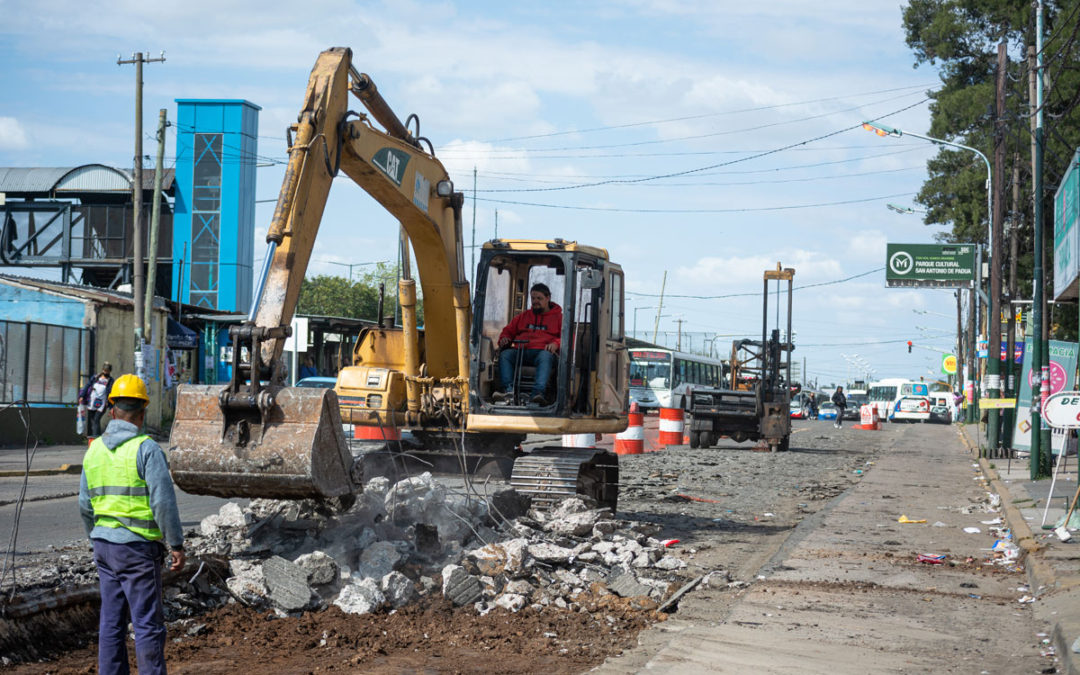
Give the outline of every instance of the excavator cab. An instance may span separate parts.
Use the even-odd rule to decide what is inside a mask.
[[[551,241],[515,240],[494,240],[484,245],[477,272],[470,351],[472,356],[470,379],[470,431],[510,426],[533,432],[571,433],[603,431],[626,410],[626,380],[622,269],[608,261],[606,251],[558,239]],[[551,289],[551,303],[562,308],[560,343],[543,396],[544,404],[531,401],[538,368],[520,359],[523,345],[511,344],[500,350],[499,339],[504,327],[515,317],[530,310],[530,290],[539,283]],[[495,394],[502,389],[500,361],[513,369],[512,396],[503,401]],[[494,425],[490,417],[504,418]]]

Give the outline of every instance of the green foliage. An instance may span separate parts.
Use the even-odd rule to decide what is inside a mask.
[[[1030,298],[1033,262],[1032,171],[1027,46],[1035,44],[1035,4],[1027,0],[911,0],[903,10],[903,26],[917,66],[929,64],[940,69],[941,87],[930,94],[931,126],[928,135],[977,148],[993,161],[995,122],[994,108],[997,44],[1005,40],[1008,54],[1005,112],[1000,130],[1006,147],[1004,219],[1019,226],[1018,296]],[[1043,207],[1044,226],[1053,230],[1053,195],[1080,140],[1080,0],[1044,1],[1044,65],[1045,69]],[[989,231],[985,163],[971,152],[944,147],[928,163],[928,177],[915,200],[927,207],[926,224],[950,227],[951,231],[938,238],[950,242],[985,242]],[[1054,337],[1065,338],[1076,335],[1076,310],[1058,307]],[[1015,166],[1019,175],[1019,199],[1014,213],[1011,183]],[[1045,267],[1048,288],[1052,288],[1052,248]],[[1043,238],[1052,247],[1052,235]]]
[[[379,288],[381,283],[385,286],[384,316],[393,317],[397,306],[397,268],[380,263],[374,271],[366,273],[356,280],[351,280],[338,276],[322,275],[303,279],[296,313],[362,319],[373,321],[378,319]],[[418,323],[422,326],[423,318],[422,300],[418,300]]]

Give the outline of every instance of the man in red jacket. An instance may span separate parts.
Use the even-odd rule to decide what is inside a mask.
[[[494,395],[494,400],[498,403],[506,402],[512,395],[515,365],[518,357],[518,349],[523,349],[521,364],[537,368],[529,402],[541,406],[547,405],[544,393],[556,362],[556,355],[560,347],[562,308],[557,304],[551,302],[550,289],[542,283],[536,283],[530,290],[531,309],[516,316],[502,331],[499,338],[499,346],[502,350],[499,357],[499,365],[502,390]],[[515,342],[520,344],[511,348]]]

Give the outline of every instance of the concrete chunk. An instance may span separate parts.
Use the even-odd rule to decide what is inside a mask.
[[[384,595],[387,602],[394,608],[398,608],[408,604],[418,596],[415,585],[408,577],[395,570],[383,577],[380,583],[380,588]]]
[[[309,584],[316,586],[327,584],[337,580],[340,572],[338,564],[332,557],[321,551],[314,552],[299,556],[294,563],[307,573],[307,580]]]
[[[373,612],[385,602],[385,597],[379,588],[379,582],[373,579],[367,578],[349,584],[344,587],[338,597],[333,603],[347,613],[354,614],[364,614]]]
[[[358,576],[376,579],[380,579],[390,573],[400,561],[402,557],[393,543],[385,541],[378,541],[365,548],[360,557]]]
[[[551,563],[564,564],[568,563],[573,553],[573,549],[563,547],[548,543],[528,544],[527,550],[530,555],[537,560],[544,562]]]
[[[651,589],[648,585],[643,584],[632,574],[621,571],[612,575],[608,582],[608,587],[610,591],[621,597],[626,597],[649,596]]]
[[[525,607],[526,603],[526,599],[524,596],[512,593],[504,593],[494,600],[495,605],[505,608],[512,612],[516,612]]]
[[[479,579],[467,573],[460,565],[448,565],[443,570],[443,594],[456,605],[460,606],[476,602],[482,598],[482,591]]]
[[[483,574],[493,576],[500,574],[506,574],[513,577],[525,575],[526,571],[528,541],[522,537],[503,542],[490,544],[470,552],[469,556],[475,560],[479,571]]]
[[[544,526],[545,530],[556,534],[583,537],[589,535],[599,520],[612,516],[609,509],[595,509],[576,512],[553,518]]]
[[[274,605],[287,611],[293,611],[303,608],[311,601],[311,590],[307,583],[307,573],[298,565],[278,556],[274,556],[263,562],[262,569],[266,585],[269,591],[269,598]]]

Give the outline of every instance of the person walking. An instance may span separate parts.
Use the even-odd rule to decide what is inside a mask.
[[[842,421],[847,405],[846,395],[844,395],[842,386],[838,386],[831,398],[832,403],[837,407],[837,413],[835,423],[836,428],[842,428]]]
[[[87,438],[93,438],[101,435],[100,421],[109,408],[108,400],[114,381],[111,375],[112,365],[107,361],[103,363],[99,373],[95,375],[79,393],[77,403],[87,405]]]
[[[98,570],[101,601],[98,646],[98,673],[127,675],[129,671],[126,638],[129,619],[134,628],[136,658],[139,675],[166,673],[165,656],[166,633],[162,595],[162,575],[166,543],[170,550],[170,571],[180,571],[186,562],[182,527],[167,458],[161,447],[147,435],[140,433],[149,399],[145,383],[134,374],[124,374],[116,380],[109,399],[111,419],[103,435],[91,443],[84,457],[79,496],[79,509]]]
[[[809,415],[809,419],[816,420],[818,419],[818,406],[816,401],[815,394],[811,392],[809,394],[808,405]]]

